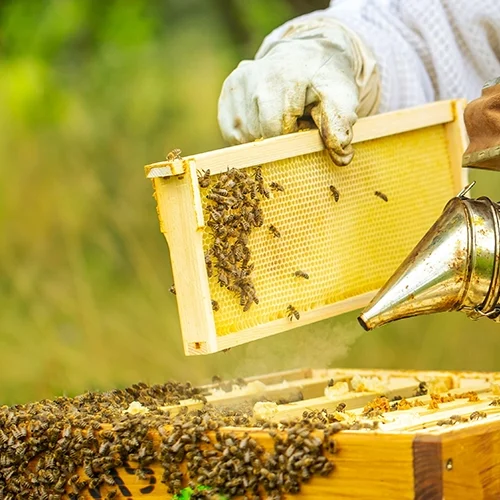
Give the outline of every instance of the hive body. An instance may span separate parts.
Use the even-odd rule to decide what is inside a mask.
[[[500,486],[497,472],[500,466],[500,374],[369,370],[315,370],[305,369],[221,382],[197,388],[182,384],[149,387],[142,383],[126,390],[102,394],[88,394],[78,398],[65,398],[1,410],[0,457],[0,489],[4,498],[15,498],[12,490],[26,498],[36,490],[35,498],[45,498],[44,491],[56,498],[171,498],[173,493],[180,495],[190,485],[194,489],[200,486],[229,498],[246,489],[247,498],[374,499],[498,498]],[[250,404],[256,401],[268,401],[268,416],[263,421]],[[133,400],[139,408],[137,414],[126,413]],[[42,434],[35,431],[41,422],[49,423]],[[77,483],[82,488],[79,495],[72,494]]]

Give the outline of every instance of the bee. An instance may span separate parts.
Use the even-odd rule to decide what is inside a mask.
[[[227,189],[219,188],[215,187],[212,189],[212,193],[225,197],[229,196],[229,193]]]
[[[475,411],[470,414],[470,420],[478,420],[481,418],[486,418],[487,416],[486,412],[482,411]]]
[[[218,277],[218,281],[219,281],[221,287],[224,286],[228,286],[229,284],[229,280],[227,274],[223,269],[219,269]]]
[[[388,197],[383,193],[379,191],[375,191],[374,195],[382,199],[383,201],[388,202]]]
[[[88,462],[84,462],[84,471],[86,475],[90,478],[94,477],[94,472],[91,463],[87,461]]]
[[[256,181],[260,183],[263,182],[262,169],[261,165],[255,168],[255,174],[254,176]]]
[[[176,295],[176,291],[175,284],[172,284],[170,288],[169,289],[170,293],[174,294],[175,295]]]
[[[340,194],[338,190],[332,185],[330,185],[329,188],[333,197],[334,197],[336,203],[337,202],[339,201]]]
[[[425,381],[421,381],[423,382],[420,382],[417,390],[415,391],[414,396],[422,396],[427,394],[428,390],[427,385]]]
[[[263,196],[266,198],[270,199],[270,193],[264,185],[265,184],[261,183],[258,186],[258,192]]]
[[[115,498],[117,494],[117,492],[116,490],[112,490],[108,492],[107,493],[105,499],[107,500],[111,500]]]
[[[298,270],[294,272],[294,276],[299,277],[306,279],[309,279],[309,275],[305,272],[300,270]]]
[[[270,233],[275,237],[277,238],[281,237],[281,235],[279,231],[278,231],[274,225],[270,225],[269,228]]]
[[[213,272],[211,256],[208,252],[206,253],[205,254],[205,263],[208,277],[212,277],[213,273]]]
[[[278,183],[273,181],[274,182],[271,182],[269,186],[270,186],[271,190],[282,192],[286,191],[285,190],[283,186]]]
[[[440,426],[449,425],[454,425],[456,422],[451,419],[443,419],[436,422],[436,425]]]
[[[178,159],[182,159],[181,155],[182,151],[180,149],[176,148],[167,154],[167,158],[166,156],[167,161],[172,161]]]
[[[206,170],[201,172],[201,176],[199,172],[199,174],[198,178],[199,186],[202,188],[206,188],[209,186],[211,181],[210,176],[210,170],[208,169]]]
[[[257,185],[258,184],[254,183],[250,185],[247,190],[248,190],[251,199],[254,200],[257,198],[258,192]]]
[[[109,474],[105,474],[107,473],[101,475],[102,478],[105,483],[112,486],[116,484],[115,479]]]
[[[213,311],[219,311],[220,307],[217,301],[213,300],[211,302]]]
[[[300,315],[298,311],[296,310],[294,306],[290,305],[287,308],[287,316],[290,321],[292,321],[294,317],[297,321],[298,320],[300,319]]]
[[[342,402],[337,405],[336,410],[338,412],[344,412],[346,407],[346,403],[345,403]]]
[[[224,178],[223,180],[223,176],[226,174],[222,174],[220,178],[219,177],[219,182],[224,189],[230,189],[234,188],[236,184],[234,180],[230,178]]]
[[[249,294],[248,296],[247,294],[245,305],[244,303],[243,311],[246,312],[248,311],[254,302],[257,303],[258,303],[258,298],[253,295]]]
[[[65,489],[66,482],[66,478],[65,476],[61,476],[57,481],[55,485],[54,484],[54,489],[58,492],[63,492]]]

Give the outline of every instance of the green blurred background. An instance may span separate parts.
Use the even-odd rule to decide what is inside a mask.
[[[150,184],[144,177],[143,164],[162,160],[173,147],[190,154],[223,147],[216,121],[217,98],[224,79],[242,58],[252,57],[265,34],[295,15],[326,6],[328,1],[284,0],[61,0],[3,0],[0,7],[0,403],[12,403],[121,386],[142,380],[151,383],[173,378],[203,383],[215,373],[225,376],[239,376],[304,366],[323,366],[497,370],[500,366],[496,350],[500,343],[500,328],[491,322],[471,322],[459,313],[407,320],[371,333],[361,333],[354,313],[211,356],[186,358],[182,351],[175,299],[168,291],[172,281],[166,243],[159,231]],[[473,173],[480,185],[474,192],[500,198],[500,174]]]

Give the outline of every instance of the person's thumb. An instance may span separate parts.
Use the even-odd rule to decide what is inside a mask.
[[[352,85],[326,85],[323,89],[316,86],[312,90],[316,97],[316,103],[311,110],[311,116],[318,128],[326,148],[335,164],[342,166],[349,164],[353,157],[354,153],[351,143],[353,138],[352,126],[357,121],[357,116],[355,111],[358,104],[358,94],[356,86]]]

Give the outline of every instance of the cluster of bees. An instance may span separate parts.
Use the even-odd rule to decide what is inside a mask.
[[[245,313],[254,304],[260,303],[251,277],[255,265],[250,262],[251,252],[248,246],[248,239],[253,228],[263,226],[264,220],[260,203],[265,198],[270,198],[270,191],[285,192],[284,187],[275,181],[265,184],[261,169],[258,165],[252,175],[239,169],[230,169],[226,172],[222,173],[206,195],[208,202],[205,208],[207,216],[207,226],[211,228],[213,235],[213,242],[205,254],[205,263],[209,277],[216,276],[220,286],[236,294]],[[209,169],[199,174],[198,183],[203,190],[209,188],[212,182]],[[300,314],[293,305],[288,305],[286,313],[289,320],[300,319]],[[280,238],[282,233],[273,225],[269,225],[268,230],[273,237]],[[298,269],[293,274],[297,278],[309,279],[308,273]],[[219,311],[219,304],[212,299],[212,309]]]
[[[439,426],[449,425],[453,425],[459,423],[465,423],[471,421],[482,419],[487,417],[486,412],[482,411],[473,411],[469,416],[463,415],[451,415],[449,418],[440,420],[435,424]]]
[[[51,401],[0,408],[0,498],[7,500],[25,499],[56,500],[63,499],[132,497],[126,478],[131,474],[142,495],[152,493],[162,481],[173,495],[188,485],[194,489],[199,485],[209,487],[205,494],[241,495],[247,498],[280,498],[286,493],[298,493],[302,484],[316,475],[328,475],[334,467],[327,455],[336,451],[332,435],[342,429],[314,417],[283,422],[279,424],[263,423],[261,433],[262,439],[272,439],[272,449],[264,449],[259,438],[244,432],[245,428],[258,427],[252,416],[252,406],[248,402],[237,408],[217,408],[205,403],[201,410],[189,411],[185,406],[175,415],[163,410],[161,406],[174,405],[185,399],[204,399],[207,390],[184,384],[170,382],[166,384],[150,386],[140,383],[126,389],[102,393],[89,393],[73,398],[61,397]],[[134,400],[139,402],[149,411],[135,414],[124,412]],[[241,427],[237,432],[224,431],[224,427]],[[315,433],[322,429],[326,437],[320,440]],[[156,471],[159,464],[162,471],[159,476]]]
[[[213,235],[213,240],[205,255],[205,260],[208,276],[216,276],[219,284],[235,294],[239,298],[239,302],[245,312],[249,310],[252,305],[260,303],[252,280],[253,265],[248,242],[252,229],[262,226],[264,222],[261,201],[265,198],[270,198],[270,191],[284,191],[283,187],[274,181],[268,185],[264,182],[261,166],[254,168],[253,175],[243,170],[231,169],[219,175],[215,183],[211,187],[212,181],[209,170],[200,173],[198,181],[201,188],[206,189],[210,188],[206,196],[208,202],[205,208],[207,216],[206,225],[211,228]],[[276,237],[281,237],[278,229],[271,225],[268,230]],[[218,310],[218,305],[213,305],[214,310]]]
[[[207,203],[205,209],[207,216],[206,224],[213,231],[213,241],[205,255],[205,261],[208,277],[216,276],[219,284],[235,294],[238,298],[241,306],[245,312],[259,302],[252,278],[254,264],[250,262],[251,252],[248,246],[248,240],[253,228],[262,226],[264,222],[263,214],[260,202],[265,198],[270,199],[270,191],[285,192],[284,186],[274,181],[267,184],[263,180],[262,169],[259,165],[253,172],[253,176],[245,171],[232,168],[219,175],[213,187],[209,169],[198,173],[199,186],[203,189],[209,189],[206,195]],[[286,313],[289,320],[300,320],[300,314],[293,305],[288,305]],[[272,223],[267,229],[274,238],[281,238],[281,231]],[[340,191],[334,186],[330,185],[328,190],[336,203],[340,198]],[[171,161],[181,158],[181,150],[175,149],[168,154],[167,160]],[[292,275],[309,280],[308,273],[298,269]],[[388,202],[388,196],[378,190],[373,193],[383,201]],[[212,310],[219,311],[220,307],[216,300],[212,300]],[[170,288],[171,293],[176,294],[175,285]]]
[[[220,430],[210,414],[201,412],[193,417],[189,423],[182,420],[174,421],[172,431],[162,437],[160,459],[164,469],[163,481],[167,484],[171,493],[178,491],[182,484],[182,475],[179,471],[179,464],[185,462],[193,490],[198,485],[209,485],[211,498],[217,498],[216,494],[224,494],[230,497],[241,496],[246,499],[281,498],[284,493],[299,493],[303,482],[307,482],[315,475],[328,476],[334,468],[332,463],[325,455],[325,441],[315,435],[316,426],[309,420],[283,422],[279,431],[277,429],[278,424],[267,424],[266,428],[273,442],[273,448],[267,451],[258,440],[248,433],[224,432]],[[213,431],[214,439],[207,438],[207,430]],[[186,435],[186,429],[189,424],[190,433]]]
[[[124,466],[145,480],[147,475],[146,467],[154,460],[153,440],[145,438],[152,427],[136,425],[132,417],[123,413],[131,402],[138,401],[145,405],[176,404],[182,399],[199,397],[202,391],[187,384],[169,383],[160,385],[137,384],[124,390],[117,390],[106,393],[90,393],[74,398],[61,397],[54,400],[12,407],[0,406],[0,498],[7,500],[19,499],[56,500],[63,498],[78,499],[86,492],[95,498],[113,499],[119,492],[126,497],[128,490],[115,469]],[[165,423],[165,417],[158,409],[155,417],[158,423]],[[128,461],[135,461],[140,466],[133,468],[128,467]],[[149,477],[144,488],[153,487]],[[99,493],[105,486],[108,493]],[[77,473],[83,468],[84,474]]]

